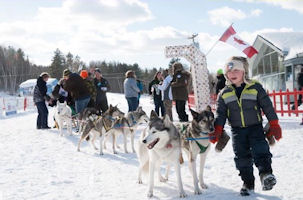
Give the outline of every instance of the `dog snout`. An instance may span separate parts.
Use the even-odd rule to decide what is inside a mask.
[[[147,143],[146,139],[145,139],[141,142],[146,143]]]

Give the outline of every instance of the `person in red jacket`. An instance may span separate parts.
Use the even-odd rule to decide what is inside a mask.
[[[239,193],[243,196],[248,196],[253,189],[254,191],[254,185],[253,162],[258,168],[263,190],[271,190],[276,183],[276,179],[271,166],[271,159],[272,155],[269,150],[269,146],[265,138],[274,136],[277,141],[283,136],[278,122],[278,118],[273,107],[270,99],[261,84],[255,81],[249,80],[248,75],[248,63],[245,57],[232,57],[225,66],[224,74],[226,78],[227,85],[223,88],[219,94],[218,99],[217,113],[215,121],[215,132],[210,135],[210,141],[215,144],[222,135],[222,132],[227,118],[231,127],[233,144],[233,148],[235,155],[235,163],[241,177],[243,185]],[[264,134],[262,123],[262,117],[261,112],[262,110],[268,120],[270,125],[267,135]]]

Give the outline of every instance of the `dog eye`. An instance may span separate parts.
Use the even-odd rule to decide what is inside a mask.
[[[152,131],[153,134],[157,132],[156,131]]]

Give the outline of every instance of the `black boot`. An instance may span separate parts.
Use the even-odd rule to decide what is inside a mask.
[[[248,184],[244,183],[240,191],[240,195],[243,196],[249,196],[254,190],[254,184]]]
[[[261,174],[260,176],[262,187],[262,189],[266,191],[267,190],[271,190],[276,183],[277,182],[275,177],[274,175],[270,173],[265,173],[267,174]]]

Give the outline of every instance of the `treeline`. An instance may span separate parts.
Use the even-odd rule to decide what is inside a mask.
[[[41,72],[45,71],[50,73],[51,77],[59,80],[62,76],[63,70],[67,68],[74,72],[78,72],[82,69],[96,68],[100,68],[103,76],[110,81],[112,92],[123,92],[123,84],[125,72],[129,70],[135,71],[137,78],[143,82],[146,87],[153,78],[156,71],[162,70],[161,68],[145,69],[141,68],[137,63],[129,64],[112,61],[109,62],[96,60],[89,62],[88,66],[78,55],[74,56],[70,51],[66,55],[58,49],[55,50],[50,66],[44,66],[32,64],[25,55],[22,49],[18,49],[16,50],[12,47],[5,48],[0,46],[0,90],[4,91],[8,91],[11,93],[15,93],[20,83],[28,79],[37,78]]]
[[[35,78],[43,71],[49,70],[45,67],[36,65],[29,62],[28,57],[26,57],[22,49],[17,49],[17,50],[10,46],[6,48],[1,46],[0,47],[0,90],[9,92],[11,94],[15,93],[16,89],[17,90],[20,83],[28,79]]]

